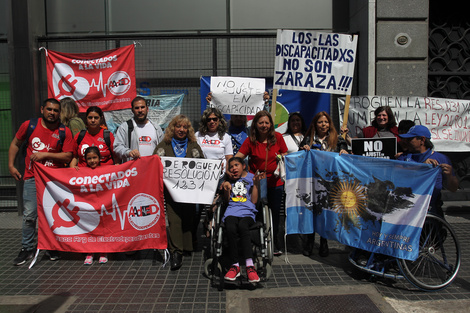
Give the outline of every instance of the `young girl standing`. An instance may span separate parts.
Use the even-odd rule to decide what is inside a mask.
[[[88,167],[94,169],[99,166],[101,165],[100,158],[101,158],[99,148],[95,146],[91,146],[86,148],[84,152],[84,156],[86,163]],[[91,265],[93,262],[93,253],[88,253],[84,262],[85,265]],[[100,254],[99,263],[102,264],[107,263],[108,259],[106,253],[102,253]]]

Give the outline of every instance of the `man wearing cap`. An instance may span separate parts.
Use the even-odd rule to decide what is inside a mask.
[[[407,133],[399,135],[403,140],[408,150],[408,153],[401,155],[398,160],[431,164],[434,166],[439,166],[441,169],[441,175],[438,175],[432,196],[430,206],[430,212],[443,216],[441,196],[441,190],[443,187],[450,191],[455,192],[458,188],[459,182],[453,171],[450,159],[445,155],[435,151],[433,151],[433,145],[430,139],[431,138],[431,134],[427,127],[420,125],[412,126]]]

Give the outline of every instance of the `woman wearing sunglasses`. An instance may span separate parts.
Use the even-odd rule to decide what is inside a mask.
[[[196,138],[199,145],[204,153],[206,159],[222,160],[222,174],[225,173],[225,166],[227,162],[233,155],[233,151],[231,139],[229,134],[227,134],[227,124],[221,112],[216,108],[207,108],[203,113],[201,119],[199,129],[196,133]]]
[[[224,178],[224,174],[226,171],[226,165],[228,161],[233,155],[233,148],[231,138],[227,131],[227,124],[221,112],[216,108],[208,107],[203,113],[199,125],[199,129],[196,133],[196,139],[203,152],[206,159],[221,160],[222,164],[218,188],[218,190]],[[196,216],[194,228],[193,230],[194,246],[196,246],[197,236],[196,238],[197,229],[202,211],[203,210],[199,209]],[[208,212],[211,212],[214,208],[216,200],[215,198],[213,205]]]

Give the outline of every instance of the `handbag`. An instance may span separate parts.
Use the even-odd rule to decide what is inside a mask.
[[[286,172],[285,167],[284,156],[280,155],[278,155],[278,162],[276,170],[274,171],[274,175],[279,178],[284,182],[286,181]]]

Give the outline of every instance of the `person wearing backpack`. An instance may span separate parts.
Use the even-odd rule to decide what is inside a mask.
[[[86,118],[87,130],[83,130],[76,134],[74,138],[76,143],[76,147],[73,160],[71,161],[70,166],[75,168],[80,167],[86,167],[87,165],[85,158],[85,151],[87,147],[95,146],[99,149],[100,155],[100,163],[103,165],[114,165],[113,151],[114,135],[108,130],[103,128],[104,120],[105,120],[103,112],[98,106],[90,106],[86,112]]]
[[[14,259],[13,264],[17,266],[24,264],[30,259],[33,258],[37,245],[35,241],[36,235],[37,208],[36,189],[34,174],[33,162],[37,162],[49,167],[59,168],[64,166],[71,161],[73,155],[74,143],[71,131],[60,122],[60,115],[61,109],[59,101],[53,98],[50,98],[45,100],[41,106],[41,117],[37,119],[32,119],[24,122],[20,127],[10,145],[8,153],[8,166],[11,176],[18,181],[24,179],[23,199],[22,248],[17,258]],[[14,163],[24,141],[26,145],[25,168],[24,176],[20,174]],[[50,259],[54,261],[58,259],[58,254],[54,251],[48,251]]]
[[[162,140],[164,136],[163,132],[159,125],[155,124],[147,118],[148,110],[148,106],[145,99],[140,96],[138,96],[131,101],[131,106],[134,117],[129,120],[121,124],[118,128],[115,135],[115,141],[113,146],[115,155],[117,159],[117,163],[121,163],[144,156],[152,155],[155,148]]]

